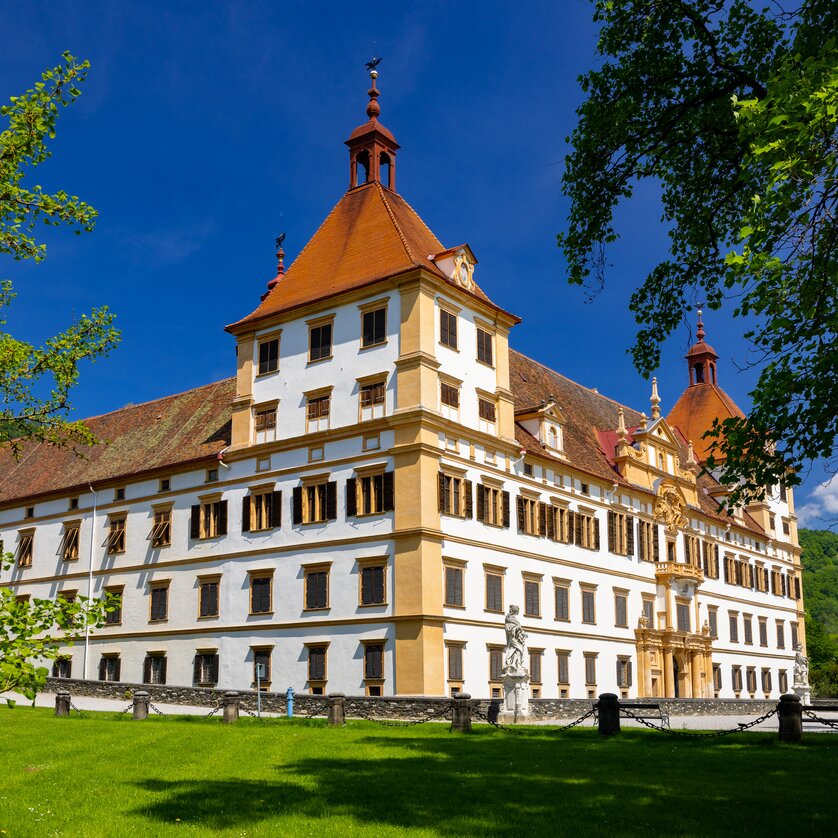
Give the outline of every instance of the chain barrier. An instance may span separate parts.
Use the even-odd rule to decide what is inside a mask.
[[[133,700],[124,710],[120,711],[119,710],[119,715],[122,715],[128,713],[128,712],[133,710],[133,705],[134,707]]]
[[[803,709],[803,713],[810,718],[815,721],[819,723],[834,729],[838,730],[838,722],[821,717],[810,711],[804,708]]]
[[[310,719],[320,717],[328,717],[328,709],[325,705],[323,708],[314,707],[307,710],[298,710],[295,706],[292,718],[308,718]]]
[[[370,716],[368,712],[361,711],[359,714],[363,719],[385,726],[394,727],[409,727],[429,722],[446,715],[452,710],[451,706],[446,706],[434,712],[427,717],[413,720],[389,720],[381,719]]]
[[[643,717],[636,715],[630,710],[621,707],[621,713],[650,729],[676,736],[698,739],[705,739],[719,737],[741,732],[753,727],[776,715],[778,710],[774,709],[748,723],[739,723],[737,728],[727,730],[708,732],[692,732],[681,730],[675,730],[654,724]]]
[[[472,713],[496,728],[503,731],[518,734],[522,732],[520,729],[501,724],[476,708],[472,708]],[[596,707],[591,707],[591,709],[575,720],[565,725],[549,731],[551,733],[561,733],[579,725],[587,719],[594,715],[596,711]]]
[[[222,709],[222,705],[219,704],[214,707],[210,712],[206,714],[203,718],[209,718],[216,714],[216,713]]]
[[[70,702],[70,708],[71,710],[75,710],[80,716],[84,716],[81,710],[71,701]]]
[[[153,712],[160,716],[165,716],[166,714],[154,705],[150,703],[149,704],[149,709]]]

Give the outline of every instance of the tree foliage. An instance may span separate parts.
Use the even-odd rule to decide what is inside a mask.
[[[748,0],[596,0],[595,20],[601,24],[598,52],[603,63],[580,78],[586,98],[580,107],[563,181],[571,206],[567,229],[558,236],[569,266],[569,281],[597,290],[605,282],[605,247],[618,238],[613,211],[644,179],[656,182],[661,188],[662,219],[669,233],[669,251],[633,293],[630,306],[640,328],[631,351],[637,370],[648,376],[660,363],[660,343],[684,322],[686,312],[700,301],[713,310],[726,305],[741,319],[760,371],[749,419],[725,419],[708,432],[715,444],[708,468],[721,467],[721,479],[735,487],[727,502],[735,505],[763,498],[764,486],[798,482],[797,473],[810,458],[834,457],[838,415],[838,298],[838,241],[836,237],[838,133],[838,5],[831,0],[805,0],[796,11],[786,12],[777,4],[760,11]]]
[[[64,191],[48,193],[38,184],[27,186],[27,174],[50,156],[47,141],[55,137],[55,127],[60,108],[69,105],[78,97],[89,66],[65,52],[62,63],[42,74],[42,81],[0,109],[0,115],[8,120],[8,125],[0,134],[0,252],[16,259],[42,260],[46,254],[46,245],[35,240],[34,229],[39,224],[68,226],[77,233],[92,230],[97,214],[91,206]],[[0,331],[0,444],[10,445],[16,454],[27,438],[57,444],[90,445],[94,441],[88,428],[81,422],[69,421],[69,393],[78,380],[78,362],[104,356],[115,346],[119,336],[113,325],[113,315],[103,306],[80,318],[67,329],[37,347]],[[5,323],[3,311],[14,298],[11,282],[0,278],[0,327]]]

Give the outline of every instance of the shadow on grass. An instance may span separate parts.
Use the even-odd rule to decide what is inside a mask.
[[[670,834],[727,834],[738,829],[764,835],[781,834],[792,816],[800,833],[833,835],[838,811],[831,779],[838,765],[838,741],[793,748],[779,746],[771,734],[742,734],[721,743],[682,742],[658,735],[632,732],[603,742],[593,731],[577,731],[560,736],[541,729],[514,736],[482,731],[467,737],[454,734],[370,736],[351,742],[336,740],[328,758],[301,757],[273,767],[274,776],[265,780],[237,778],[170,782],[154,779],[137,784],[157,798],[134,813],[161,823],[189,822],[213,829],[253,826],[266,820],[287,817],[321,819],[346,815],[371,830],[377,825],[401,828],[426,828],[447,836],[478,834],[482,836],[560,834],[636,834],[647,829]]]

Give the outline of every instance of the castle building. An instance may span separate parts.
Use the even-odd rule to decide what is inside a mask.
[[[0,453],[0,538],[16,560],[0,579],[21,597],[121,596],[121,607],[53,666],[56,677],[244,689],[253,687],[258,663],[268,689],[377,695],[443,695],[462,690],[481,697],[501,695],[505,610],[518,604],[526,633],[531,696],[585,698],[609,690],[625,696],[774,697],[788,690],[796,643],[805,641],[793,493],[779,486],[763,503],[731,516],[717,511],[724,488],[700,467],[707,452],[701,437],[714,418],[739,411],[719,387],[716,354],[704,341],[703,325],[688,358],[689,384],[667,418],[653,383],[649,415],[620,404],[509,348],[509,335],[520,319],[489,299],[478,284],[477,258],[467,244],[445,248],[396,189],[397,141],[381,123],[375,73],[367,117],[349,136],[349,188],[286,271],[280,242],[278,272],[255,311],[226,327],[237,343],[237,374],[229,379],[87,420],[99,443],[82,460],[63,449],[29,443],[18,460]]]

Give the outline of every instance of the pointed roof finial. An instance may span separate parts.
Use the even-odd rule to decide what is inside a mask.
[[[277,275],[267,283],[268,292],[260,297],[263,301],[283,277],[285,272],[284,263],[285,252],[282,246],[285,239],[286,233],[282,232],[275,240],[276,246],[277,268]]]
[[[704,325],[702,319],[703,312],[701,308],[698,308],[697,313],[698,316],[697,333],[696,333],[698,341],[703,341],[705,336]]]
[[[652,391],[650,400],[651,406],[651,411],[652,419],[655,420],[659,418],[661,414],[660,405],[661,400],[658,393],[657,382],[657,378],[653,376],[652,383]]]
[[[644,411],[641,414],[641,422],[639,428],[640,431],[645,432],[647,429],[647,422],[648,418]]]
[[[625,417],[624,410],[621,406],[618,411],[618,421],[617,434],[619,442],[624,443],[627,437],[627,430],[625,422]]]
[[[375,57],[365,64],[372,81],[372,85],[368,93],[370,100],[366,110],[368,117],[372,120],[376,120],[380,114],[381,110],[380,106],[377,101],[379,94],[376,84],[376,80],[378,76],[377,66],[383,58]]]

